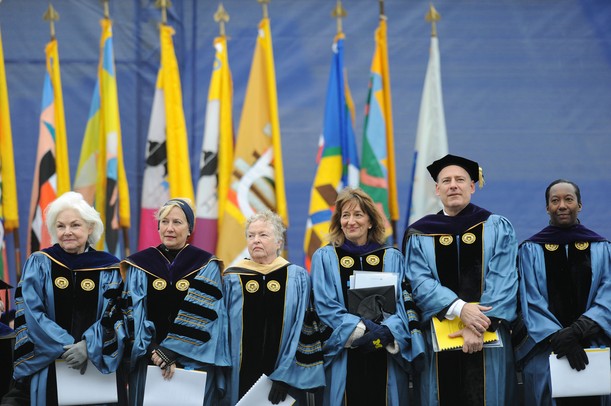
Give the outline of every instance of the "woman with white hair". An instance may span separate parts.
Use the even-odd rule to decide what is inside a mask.
[[[305,390],[324,386],[324,376],[321,354],[318,360],[311,351],[314,346],[304,346],[300,340],[304,318],[310,297],[310,284],[307,272],[304,268],[290,263],[280,255],[283,247],[285,229],[279,216],[267,209],[251,216],[246,222],[246,239],[250,259],[243,259],[223,272],[224,291],[229,317],[232,367],[229,392],[226,400],[233,406],[262,375],[266,374],[273,382],[268,398],[274,405],[284,400],[288,392],[301,403],[305,400]]]
[[[22,277],[16,292],[16,317],[15,322],[16,342],[14,358],[15,389],[31,393],[29,403],[42,406],[57,404],[55,361],[61,358],[72,368],[85,372],[88,360],[103,373],[115,372],[119,366],[123,350],[122,329],[114,329],[115,322],[121,324],[121,313],[114,311],[115,300],[120,295],[122,282],[118,266],[119,260],[109,253],[97,251],[92,247],[100,239],[104,228],[98,212],[86,202],[81,194],[74,192],[66,192],[51,203],[46,210],[46,224],[54,245],[31,254],[23,268]],[[3,404],[9,401],[4,397]]]

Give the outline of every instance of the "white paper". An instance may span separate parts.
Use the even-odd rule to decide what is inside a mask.
[[[611,393],[611,374],[610,353],[609,348],[601,348],[599,349],[585,349],[589,363],[584,370],[580,371],[571,368],[566,357],[557,359],[555,354],[551,353],[549,359],[552,389],[552,397],[589,396],[607,395]]]
[[[353,271],[354,279],[354,284],[350,287],[354,289],[388,286],[394,286],[396,295],[399,293],[398,288],[398,273],[392,272],[359,271]]]
[[[272,382],[264,373],[238,402],[235,406],[254,406],[273,405],[268,399],[269,393],[272,386]],[[288,394],[285,400],[277,404],[281,406],[289,406],[295,404],[296,400]]]
[[[163,378],[162,371],[158,366],[152,365],[147,366],[147,373],[143,404],[145,406],[165,406],[170,405],[193,406],[201,406],[204,402],[207,373],[202,371],[187,370],[176,368],[172,379],[168,381]]]
[[[68,364],[62,360],[55,361],[58,401],[58,405],[75,405],[109,403],[115,403],[118,401],[116,380],[116,373],[107,374],[103,374],[89,361],[86,369],[85,374],[81,375],[80,370],[69,368]]]

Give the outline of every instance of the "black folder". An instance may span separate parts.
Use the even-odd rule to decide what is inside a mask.
[[[348,289],[348,311],[351,313],[373,321],[381,321],[384,317],[383,313],[394,314],[396,311],[395,287],[391,285],[386,286],[382,286],[366,288],[352,289]]]

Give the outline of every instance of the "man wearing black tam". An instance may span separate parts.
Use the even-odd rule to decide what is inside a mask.
[[[611,395],[590,397],[552,398],[548,357],[552,351],[559,358],[566,357],[571,367],[577,371],[592,368],[583,347],[611,347],[611,246],[609,241],[581,224],[577,216],[582,208],[580,188],[571,181],[559,179],[548,185],[545,193],[546,209],[550,218],[549,225],[520,245],[518,253],[518,264],[520,275],[520,297],[524,322],[528,333],[527,339],[516,348],[516,357],[523,363],[525,404],[550,405],[594,405],[611,404]]]
[[[406,232],[403,245],[406,258],[407,273],[413,288],[414,301],[421,311],[423,333],[428,345],[420,384],[422,405],[516,405],[516,387],[512,348],[508,326],[516,317],[517,290],[518,286],[516,266],[517,243],[513,227],[506,218],[492,213],[471,203],[471,196],[475,191],[475,181],[483,186],[482,171],[476,162],[454,155],[447,155],[427,167],[436,184],[436,192],[444,208],[436,214],[426,216],[409,226]],[[433,352],[431,326],[434,316],[440,320],[460,318],[464,328],[450,336],[464,338],[462,350]],[[503,343],[502,347],[484,348],[483,335],[486,330],[496,332]]]

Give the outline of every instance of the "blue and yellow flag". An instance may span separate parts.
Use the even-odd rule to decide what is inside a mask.
[[[391,93],[387,43],[387,27],[386,20],[383,16],[375,33],[376,46],[371,64],[369,86],[364,131],[360,179],[360,187],[371,196],[386,220],[392,220],[394,225],[399,218],[399,212],[395,171],[394,146]],[[393,227],[387,221],[386,228],[386,236],[391,237],[393,233]]]
[[[70,190],[70,180],[67,141],[58,49],[57,39],[53,38],[46,46],[46,72],[43,89],[36,164],[32,189],[29,220],[27,254],[51,246],[51,239],[46,227],[45,209],[49,203],[62,194]]]
[[[333,44],[333,56],[328,83],[323,125],[323,131],[319,145],[318,164],[310,198],[310,207],[304,242],[305,260],[305,266],[309,270],[313,253],[319,248],[328,242],[327,236],[336,198],[340,190],[347,186],[355,187],[358,183],[358,157],[353,126],[354,111],[344,69],[343,44],[344,38],[343,34],[337,34]]]
[[[110,19],[105,18],[100,21],[102,29],[100,44],[100,54],[97,80],[93,95],[74,186],[74,190],[81,193],[88,202],[93,205],[100,214],[105,226],[105,233],[98,243],[97,249],[109,252],[120,258],[124,256],[120,246],[120,228],[130,228],[130,205],[128,185],[124,167],[117,88],[112,35],[112,23]]]
[[[244,227],[247,217],[266,208],[278,213],[286,227],[288,224],[288,214],[285,191],[276,87],[276,80],[269,18],[263,18],[259,25],[259,31],[244,102],[236,144],[233,169],[218,241],[217,255],[224,260],[227,266],[248,256]]]
[[[138,250],[159,245],[159,236],[154,215],[161,205],[171,198],[187,198],[194,202],[194,195],[187,139],[187,131],[184,115],[180,77],[173,41],[174,29],[168,25],[160,24],[161,64],[158,74],[148,133],[147,146],[140,217],[140,228]]]
[[[0,32],[0,256],[0,278],[10,284],[10,273],[5,258],[5,231],[10,232],[18,228],[19,224],[17,194],[12,135],[8,94],[3,49],[2,38]]]
[[[233,83],[228,61],[227,38],[223,34],[214,40],[214,47],[216,51],[209,89],[205,120],[205,126],[200,163],[199,177],[197,185],[196,208],[196,227],[194,231],[193,244],[212,253],[216,253],[218,230],[223,218],[233,163]]]

